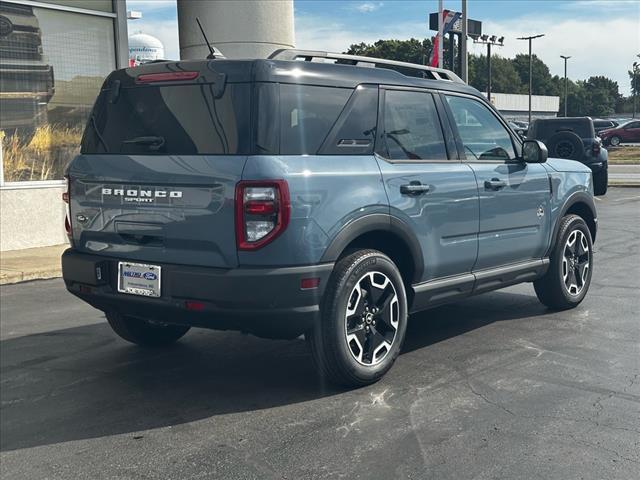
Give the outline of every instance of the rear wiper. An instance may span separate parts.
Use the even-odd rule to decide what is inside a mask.
[[[164,146],[165,142],[164,137],[160,136],[141,136],[121,141],[124,144],[132,144],[143,145],[148,146],[149,150],[157,151]]]
[[[99,140],[102,144],[106,153],[110,152],[109,151],[108,147],[104,139],[100,133],[98,129],[96,123],[95,116],[92,112],[89,119],[91,125],[94,130],[95,133]]]

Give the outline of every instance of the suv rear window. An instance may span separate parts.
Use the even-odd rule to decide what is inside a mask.
[[[250,84],[228,84],[221,98],[215,98],[213,83],[212,84],[161,86],[152,85],[124,88],[119,91],[103,90],[100,94],[86,128],[82,143],[81,153],[140,154],[246,154],[251,152],[250,118]]]

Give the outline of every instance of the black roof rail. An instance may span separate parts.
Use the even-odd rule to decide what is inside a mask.
[[[450,81],[456,83],[460,83],[464,84],[464,81],[454,73],[449,70],[405,62],[369,57],[321,51],[290,49],[280,49],[273,52],[268,58],[276,60],[285,60],[290,61],[301,60],[311,62],[315,59],[326,59],[335,60],[342,64],[375,68],[379,65],[403,74],[402,70],[411,70],[417,74],[411,76],[436,80]]]

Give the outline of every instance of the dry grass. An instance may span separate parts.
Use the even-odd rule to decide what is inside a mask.
[[[0,130],[0,141],[2,141],[2,149],[5,181],[27,181],[61,179],[67,163],[78,153],[82,132],[82,128],[71,128],[53,125],[48,125],[37,128],[32,138],[24,139],[17,134],[8,136]]]
[[[609,164],[640,164],[640,147],[636,146],[624,146],[620,147],[608,147],[609,155]]]

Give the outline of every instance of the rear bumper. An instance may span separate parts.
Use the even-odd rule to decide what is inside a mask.
[[[597,174],[601,172],[609,170],[608,169],[608,161],[599,161],[592,163],[586,164],[592,171],[593,174]]]
[[[63,253],[62,260],[63,277],[68,290],[94,307],[104,311],[114,310],[129,315],[150,320],[208,328],[239,330],[270,337],[294,337],[311,328],[319,316],[319,304],[333,267],[333,263],[309,266],[274,268],[242,268],[228,269],[162,264],[162,296],[158,298],[148,298],[117,292],[117,265],[118,259],[81,253],[69,248]],[[314,289],[300,289],[300,283],[303,278],[320,278],[319,287]],[[187,301],[198,301],[197,310],[187,309]]]

